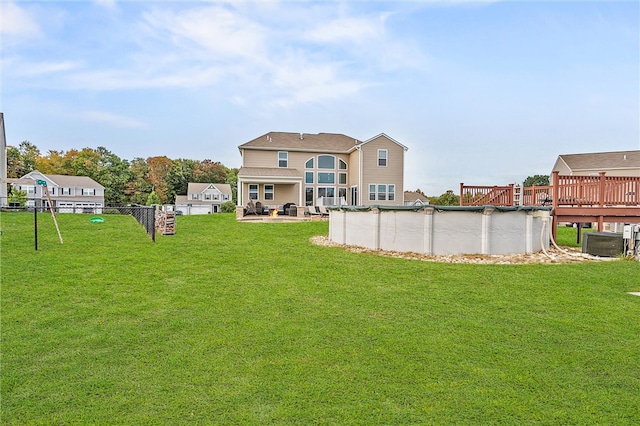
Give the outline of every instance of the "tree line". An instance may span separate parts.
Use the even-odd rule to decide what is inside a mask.
[[[66,151],[49,150],[47,155],[42,155],[38,147],[28,141],[24,141],[17,146],[7,146],[7,178],[19,178],[32,171],[37,170],[45,174],[88,176],[105,187],[105,204],[147,204],[151,198],[155,203],[166,204],[174,204],[176,195],[186,195],[188,182],[205,183],[226,183],[231,185],[235,202],[237,191],[237,168],[227,168],[223,164],[211,160],[171,159],[165,156],[143,158],[137,157],[130,161],[120,157],[103,147],[76,149]]]

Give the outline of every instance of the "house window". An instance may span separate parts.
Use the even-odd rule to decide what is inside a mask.
[[[335,173],[333,172],[318,172],[318,183],[321,184],[334,184],[335,182]]]
[[[258,198],[258,185],[256,184],[250,184],[249,187],[249,199],[252,200],[257,200]]]
[[[387,185],[381,184],[379,184],[378,187],[378,200],[380,201],[384,201],[386,200],[387,190]]]
[[[389,184],[388,187],[388,200],[390,201],[394,201],[395,199],[395,185],[391,184]]]
[[[220,194],[216,194],[218,193],[214,194],[213,195],[212,199],[216,201],[220,200]]]
[[[280,151],[279,153],[278,151],[278,165],[280,168],[284,168],[288,167],[288,152],[284,152]]]
[[[25,186],[20,186],[20,190],[27,192],[27,194],[35,194],[35,186],[31,186],[23,185]]]
[[[55,187],[51,187],[50,189],[50,193],[51,195],[55,195],[56,191],[56,188]]]
[[[378,152],[378,166],[386,167],[387,165],[387,150],[385,149],[379,149]]]
[[[211,200],[211,194],[204,194],[204,200]]]
[[[314,172],[305,172],[305,183],[309,184],[313,184],[314,182]]]
[[[265,184],[264,187],[264,200],[268,200],[270,201],[274,200],[274,185],[272,184]]]
[[[63,195],[71,195],[71,188],[60,188],[60,194]]]
[[[375,201],[376,199],[376,185],[374,184],[370,184],[369,187],[369,200],[371,201]]]
[[[347,173],[339,173],[339,176],[338,183],[342,185],[346,185],[347,183]]]
[[[318,168],[321,169],[335,169],[335,158],[334,156],[326,155],[322,155],[318,156]]]
[[[313,169],[314,167],[314,159],[312,156],[305,164],[305,168],[309,169]]]
[[[333,187],[318,187],[318,198],[331,198],[335,197],[335,188]],[[332,200],[328,200],[330,204]]]
[[[305,190],[305,205],[309,206],[310,205],[314,205],[314,191],[313,187],[306,187]]]
[[[344,160],[340,159],[339,160],[339,169],[342,170],[347,170],[347,164]]]
[[[223,194],[222,196],[222,200],[225,201],[226,201],[230,200],[230,196],[227,194]]]
[[[193,200],[197,200],[199,198],[199,194],[192,194],[191,199]]]
[[[94,196],[95,194],[95,189],[93,188],[84,188],[81,190],[81,194],[84,195]]]

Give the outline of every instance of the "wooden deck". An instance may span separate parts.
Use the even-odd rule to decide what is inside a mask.
[[[468,186],[460,183],[460,205],[537,206],[552,206],[553,227],[554,237],[557,224],[561,222],[594,222],[598,224],[598,230],[602,231],[604,222],[640,223],[640,176],[606,176],[603,171],[597,176],[566,176],[553,172],[551,186],[537,186],[522,188],[515,187],[513,184],[505,186]]]

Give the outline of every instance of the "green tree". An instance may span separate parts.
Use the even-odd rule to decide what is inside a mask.
[[[234,213],[236,209],[236,203],[233,201],[227,201],[221,205],[221,212],[224,213]]]
[[[127,183],[132,179],[129,162],[119,157],[103,147],[98,147],[95,151],[98,155],[97,165],[94,172],[95,174],[93,178],[95,180],[105,187],[105,203],[124,203],[126,200],[125,192]]]
[[[170,187],[174,195],[187,195],[188,185],[189,182],[194,182],[193,177],[193,171],[198,161],[186,159],[179,159],[177,160],[173,160],[174,165],[173,166],[171,176],[171,182]]]
[[[532,176],[528,176],[523,183],[523,187],[530,187],[534,185],[539,186],[546,186],[550,185],[549,175],[534,175]]]
[[[19,190],[15,189],[12,189],[8,196],[7,202],[11,205],[13,203],[17,203],[21,206],[25,205],[27,201],[27,195],[26,191]]]
[[[453,190],[448,190],[439,196],[435,197],[428,197],[431,204],[439,205],[444,206],[456,206],[460,204],[460,199],[459,195],[456,195]]]
[[[37,169],[45,174],[72,175],[74,174],[71,164],[71,157],[66,155],[64,151],[49,150],[47,155],[39,158],[37,162]]]
[[[149,182],[147,177],[148,173],[148,166],[146,160],[137,156],[131,161],[129,169],[130,175],[130,179],[125,186],[125,194],[128,201],[137,204],[145,204],[149,195],[153,188]]]
[[[167,156],[158,156],[156,157],[151,157],[147,158],[147,164],[148,168],[147,177],[148,181],[157,195],[161,203],[168,203],[170,195],[169,190],[169,178],[173,168],[173,163]]]
[[[214,162],[208,159],[207,159],[196,164],[193,171],[193,182],[206,183],[224,183],[226,179],[226,171],[224,166],[219,162]]]
[[[7,158],[7,177],[13,178],[17,178],[21,177],[37,168],[37,163],[40,157],[40,151],[36,146],[27,141],[24,141],[20,143],[19,147],[7,146],[6,154]]]
[[[161,204],[161,201],[159,197],[155,191],[152,191],[149,195],[146,202],[146,205],[156,205]]]
[[[239,168],[226,168],[226,178],[225,183],[230,185],[232,192],[232,200],[237,204],[237,188],[238,176]]]

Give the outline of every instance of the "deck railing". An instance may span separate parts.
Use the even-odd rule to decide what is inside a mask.
[[[596,176],[565,176],[554,172],[552,178],[552,186],[536,186],[521,188],[519,202],[514,196],[516,189],[513,184],[506,186],[467,186],[462,183],[460,185],[460,205],[483,205],[512,206],[518,204],[528,206],[541,206],[545,205],[587,207],[626,206],[640,206],[640,176],[607,176],[602,172]]]
[[[513,205],[514,201],[514,185],[512,184],[505,186],[465,186],[462,182],[460,185],[460,206],[481,205],[491,205],[504,206]]]

